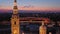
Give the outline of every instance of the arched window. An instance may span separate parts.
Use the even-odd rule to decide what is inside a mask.
[[[14,25],[16,25],[16,22],[14,22]]]

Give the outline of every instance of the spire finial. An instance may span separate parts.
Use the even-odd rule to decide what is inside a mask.
[[[18,2],[15,0],[14,0],[14,2]]]
[[[42,25],[44,25],[44,21],[42,21]]]

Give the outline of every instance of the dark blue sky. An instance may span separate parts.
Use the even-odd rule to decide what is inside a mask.
[[[22,9],[22,6],[30,7],[40,7],[45,9],[46,8],[50,8],[59,9],[60,7],[60,0],[17,0],[18,4],[17,2],[18,7],[21,7]],[[0,10],[1,8],[5,9],[10,8],[10,10],[13,6],[13,1],[15,0],[0,0],[0,8],[1,6]],[[33,8],[31,8],[31,9],[32,9]]]

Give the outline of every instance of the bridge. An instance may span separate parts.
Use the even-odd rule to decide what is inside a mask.
[[[39,23],[43,21],[46,23],[49,23],[50,21],[50,19],[46,18],[44,18],[40,17],[42,18],[38,17],[22,17],[21,19],[20,17],[20,22],[28,22],[37,23],[35,22]]]
[[[41,23],[43,20],[45,23],[49,23],[50,21],[51,20],[47,18],[35,17],[20,17],[19,20],[20,18],[20,23],[27,23],[25,22],[30,23]],[[11,22],[9,21],[2,21],[1,24],[9,24]]]

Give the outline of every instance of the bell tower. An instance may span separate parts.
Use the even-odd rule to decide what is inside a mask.
[[[17,5],[17,0],[14,0],[13,12],[11,19],[11,34],[20,34],[20,31],[19,20],[18,10]]]

